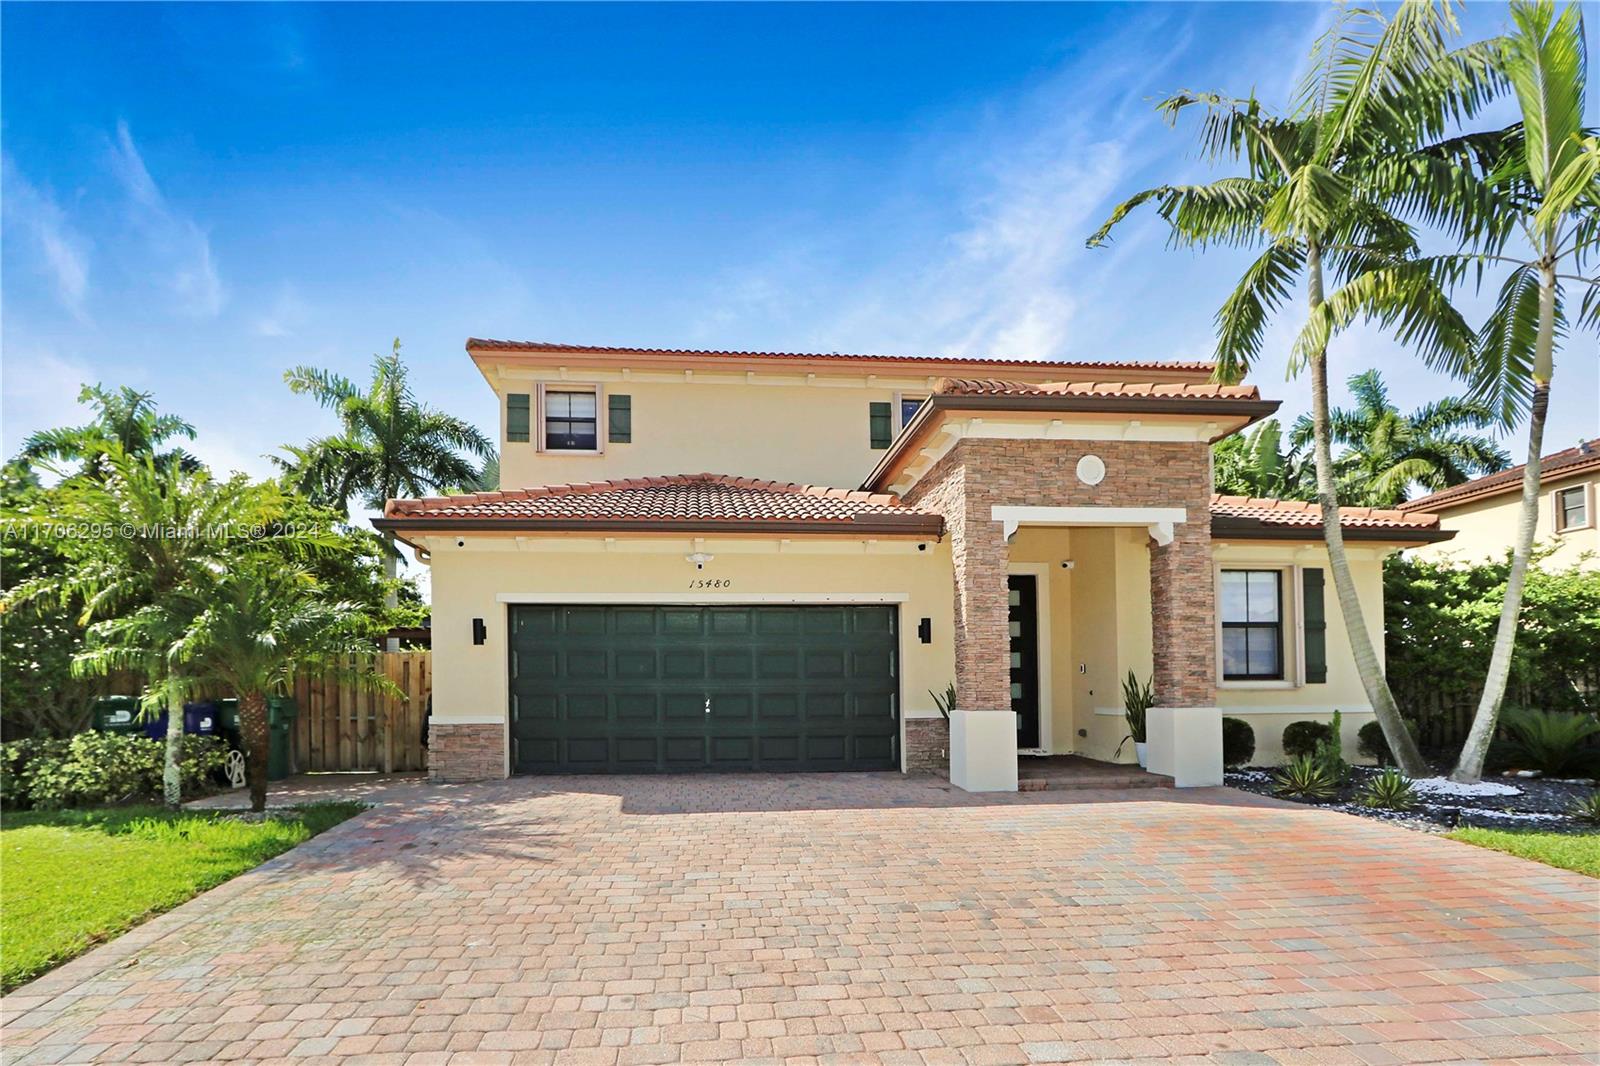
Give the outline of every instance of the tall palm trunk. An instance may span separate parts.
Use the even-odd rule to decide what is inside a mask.
[[[265,811],[268,787],[269,746],[270,742],[266,695],[260,692],[248,692],[240,697],[239,709],[240,729],[245,748],[247,777],[252,811]]]
[[[385,531],[382,535],[385,546],[384,566],[386,576],[391,583],[398,580],[399,570],[399,559],[395,536],[392,531]],[[391,613],[398,605],[398,590],[391,584],[385,594],[384,603]],[[394,652],[399,650],[398,638],[391,636],[386,639],[385,646],[386,651]]]
[[[1556,282],[1554,264],[1548,254],[1540,268],[1539,321],[1533,372],[1534,386],[1530,416],[1528,455],[1523,478],[1518,531],[1485,684],[1469,733],[1451,777],[1454,781],[1469,783],[1479,781],[1498,720],[1508,681],[1518,621],[1537,523],[1543,440],[1553,368]]]
[[[176,810],[182,803],[181,756],[184,722],[182,703],[176,709],[168,707],[163,770],[163,798],[166,806]]]
[[[1352,652],[1363,687],[1400,769],[1411,777],[1425,777],[1430,771],[1401,715],[1385,677],[1369,635],[1343,541],[1332,461],[1326,345],[1314,352],[1308,361],[1311,375],[1316,484],[1333,582]],[[1320,249],[1313,243],[1308,246],[1307,258],[1309,299],[1313,313],[1325,301]]]

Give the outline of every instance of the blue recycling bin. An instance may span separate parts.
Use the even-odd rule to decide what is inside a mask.
[[[162,740],[166,737],[168,725],[168,713],[164,708],[159,715],[148,715],[143,722],[144,735],[151,739]]]
[[[219,714],[216,705],[210,701],[198,701],[184,704],[184,733],[205,736],[216,736],[220,730]]]

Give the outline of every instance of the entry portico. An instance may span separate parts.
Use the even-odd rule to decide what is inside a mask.
[[[1075,585],[1068,610],[1089,629],[1097,609],[1111,617],[1132,598],[1135,606],[1110,657],[1095,660],[1097,685],[1085,687],[1084,697],[1116,707],[1116,686],[1125,671],[1152,678],[1157,702],[1149,715],[1151,768],[1182,785],[1220,783],[1222,768],[1213,653],[1214,601],[1209,520],[1211,442],[1276,409],[1251,387],[1208,384],[1132,390],[1114,385],[1088,390],[1002,381],[943,381],[864,487],[900,491],[907,503],[944,516],[952,563],[955,602],[957,707],[950,715],[949,753],[951,782],[973,791],[1016,788],[1019,718],[1017,700],[1040,675],[1025,676],[1027,651],[1016,646],[1012,543],[1029,530],[1034,553],[1056,548],[1057,568],[1073,573],[1073,538],[1091,530],[1129,533],[1111,539],[1112,580]],[[1039,648],[1038,659],[1063,666],[1058,647]],[[1078,675],[1088,677],[1090,658],[1075,656]],[[1136,557],[1139,536],[1145,559]]]

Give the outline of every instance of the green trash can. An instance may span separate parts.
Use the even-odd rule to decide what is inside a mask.
[[[243,742],[239,719],[239,700],[235,698],[223,698],[215,701],[217,716],[217,734],[226,740],[230,748],[243,751]]]
[[[95,731],[131,735],[143,733],[144,729],[138,698],[130,696],[109,696],[95,700],[93,707],[93,722]]]
[[[285,779],[291,773],[291,752],[292,740],[290,733],[298,713],[298,704],[292,697],[274,696],[268,698],[269,747],[268,766],[268,781]]]

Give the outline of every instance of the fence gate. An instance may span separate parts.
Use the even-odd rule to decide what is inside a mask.
[[[431,653],[427,651],[380,652],[365,658],[370,669],[388,679],[399,691],[399,695],[378,692],[327,676],[297,676],[293,689],[300,711],[293,729],[293,768],[296,772],[361,770],[391,772],[427,769],[422,735],[431,687]]]

